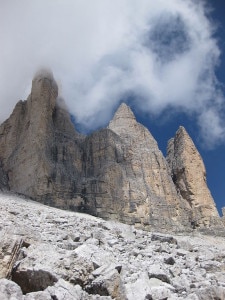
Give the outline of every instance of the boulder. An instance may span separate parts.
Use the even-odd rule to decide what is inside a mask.
[[[5,300],[23,300],[23,294],[21,288],[16,283],[6,279],[0,279],[0,299]]]
[[[103,296],[110,296],[114,299],[119,300],[127,300],[127,297],[125,292],[125,288],[121,279],[118,271],[118,267],[117,267],[113,265],[105,265],[95,270],[92,274],[94,278],[95,279],[90,282],[90,284],[86,286],[85,290],[90,294],[97,294]]]

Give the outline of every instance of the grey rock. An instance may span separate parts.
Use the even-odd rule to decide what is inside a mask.
[[[17,283],[25,294],[28,293],[32,292],[41,291],[48,287],[48,286],[55,285],[53,284],[59,280],[50,272],[43,269],[21,269],[21,268],[18,270],[13,270],[12,275],[12,280]]]
[[[50,294],[51,298],[51,299],[64,300],[64,299],[71,300],[77,299],[78,300],[82,300],[84,294],[80,286],[78,285],[73,286],[73,285],[61,279],[55,284],[56,285],[47,288],[46,291],[47,292]]]
[[[0,279],[0,299],[5,300],[23,300],[23,294],[21,288],[15,283],[6,279]]]
[[[93,277],[94,275],[94,280],[88,285],[87,285],[85,289],[88,293],[93,294],[97,294],[103,296],[111,296],[114,300],[114,298],[118,300],[126,300],[127,298],[125,291],[125,288],[122,281],[118,271],[115,266],[111,265],[107,265],[109,266],[103,266],[92,272]]]
[[[200,263],[200,267],[205,269],[208,272],[215,272],[221,269],[223,270],[224,269],[224,265],[219,262],[211,260],[207,260],[209,261],[205,261]]]
[[[160,287],[156,287],[152,288],[152,290],[151,295],[153,300],[156,300],[161,299],[159,300],[169,299],[169,298],[171,295],[171,291],[167,288],[163,286],[158,286]]]
[[[78,257],[79,258],[83,258],[93,264],[99,265],[100,266],[111,263],[114,263],[114,257],[109,253],[103,249],[96,245],[92,244],[85,243],[76,249],[74,252]]]
[[[126,284],[126,293],[129,300],[134,300],[139,299],[141,300],[150,299],[152,298],[151,293],[152,293],[150,284],[149,280],[148,275],[147,273],[142,273],[138,279],[135,282]]]
[[[206,170],[202,159],[192,140],[183,126],[181,126],[176,133],[175,137],[168,142],[167,155],[167,161],[170,168],[171,175],[178,191],[181,195],[184,201],[188,203],[192,213],[189,216],[191,224],[193,228],[199,227],[218,226],[223,227],[222,223],[220,219],[213,199],[206,183]]]
[[[155,278],[161,280],[163,282],[170,283],[170,280],[169,275],[166,270],[167,269],[163,269],[160,265],[156,264],[158,265],[154,264],[156,265],[151,265],[150,269],[148,271],[148,275],[150,279],[153,278]]]
[[[176,261],[175,260],[174,258],[170,256],[170,257],[164,259],[164,262],[169,265],[174,265]]]
[[[24,300],[52,300],[52,298],[50,294],[46,291],[39,291],[41,292],[36,292],[28,293],[24,296]]]
[[[199,289],[196,293],[198,297],[199,300],[205,300],[218,299],[220,300],[225,299],[225,288],[223,287],[209,287],[207,288]]]
[[[160,241],[162,243],[166,243],[164,242],[171,244],[177,244],[177,240],[173,238],[175,237],[173,237],[168,235],[157,234],[153,233],[155,234],[152,234],[151,239],[153,241]]]
[[[177,252],[178,257],[179,256],[186,257],[186,256],[188,253],[189,252],[183,249],[178,249]]]

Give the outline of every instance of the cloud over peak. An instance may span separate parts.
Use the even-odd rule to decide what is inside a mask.
[[[80,0],[35,0],[31,1],[27,0],[14,1],[9,0],[0,4],[0,37],[2,49],[0,56],[0,98],[2,109],[0,113],[0,120],[3,121],[9,114],[19,97],[25,97],[32,76],[40,66],[46,66],[52,69],[62,88],[61,92],[70,110],[75,116],[78,123],[88,130],[104,125],[109,119],[113,111],[120,101],[132,99],[132,103],[146,113],[159,114],[169,107],[191,114],[195,115],[207,143],[224,140],[224,131],[221,121],[221,102],[224,102],[215,74],[215,69],[219,60],[220,52],[216,41],[213,37],[214,25],[210,23],[207,17],[208,9],[203,1],[185,0],[160,0],[156,2],[145,0],[98,0],[94,1]]]

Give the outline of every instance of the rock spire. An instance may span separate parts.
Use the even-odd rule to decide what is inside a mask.
[[[195,221],[198,226],[203,224],[208,225],[213,219],[218,218],[218,213],[213,199],[206,183],[206,170],[202,159],[192,140],[183,126],[181,126],[176,133],[175,137],[168,142],[167,160],[175,186],[182,197],[190,206],[193,212]]]
[[[3,171],[7,174],[9,189],[17,193],[25,195],[39,201],[61,207],[66,208],[66,200],[62,200],[63,197],[70,198],[75,186],[75,182],[81,171],[81,156],[79,148],[75,140],[75,136],[79,141],[79,136],[75,131],[67,111],[58,105],[58,88],[52,74],[45,71],[46,72],[36,74],[32,82],[32,88],[31,93],[26,101],[19,101],[16,106],[12,114],[0,127],[0,161]]]

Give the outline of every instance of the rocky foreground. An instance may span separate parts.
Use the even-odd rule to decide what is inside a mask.
[[[5,300],[9,299],[28,300],[38,299],[49,300],[95,299],[164,300],[187,299],[192,300],[225,299],[225,239],[221,237],[201,235],[195,230],[190,236],[183,235],[175,236],[138,230],[131,226],[104,220],[87,215],[56,209],[28,200],[9,195],[0,194],[0,201],[1,218],[0,223],[0,299]]]

